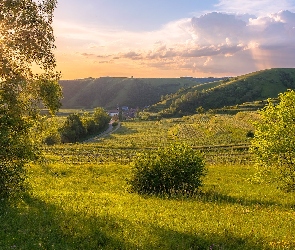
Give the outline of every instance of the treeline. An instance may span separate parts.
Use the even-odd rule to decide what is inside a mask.
[[[63,108],[91,108],[99,106],[111,109],[117,106],[140,107],[151,105],[160,101],[161,95],[177,91],[180,87],[185,86],[186,82],[189,82],[192,86],[196,84],[196,82],[186,80],[175,79],[171,79],[169,84],[169,79],[163,79],[158,81],[151,79],[121,78],[110,78],[88,79],[65,81],[60,81],[63,88],[64,97],[62,100]]]
[[[161,96],[165,96],[176,92],[182,88],[187,88],[202,84],[209,81],[216,81],[221,79],[219,78],[142,78],[110,77],[102,77],[97,79],[92,78],[72,80],[64,80],[60,81],[63,91],[63,95],[62,104],[63,108],[69,108],[90,109],[98,106],[107,108],[108,109],[112,109],[118,106],[126,106],[136,108],[143,108],[155,104],[161,100]]]
[[[162,114],[167,114],[176,115],[174,114],[182,115],[195,114],[197,108],[202,106],[205,110],[221,108],[225,106],[231,106],[251,101],[260,100],[261,96],[262,87],[257,84],[254,88],[251,83],[246,82],[242,85],[236,84],[226,85],[226,84],[212,89],[208,91],[199,91],[189,92],[181,96],[173,101],[170,106],[168,110],[164,110]]]
[[[77,142],[82,140],[89,136],[97,134],[101,132],[106,129],[111,119],[109,115],[103,108],[99,107],[100,108],[95,108],[93,113],[85,112],[81,114],[75,113],[68,116],[60,128],[54,121],[48,121],[50,128],[47,132],[47,134],[44,139],[44,144],[51,145],[61,143],[68,143]]]

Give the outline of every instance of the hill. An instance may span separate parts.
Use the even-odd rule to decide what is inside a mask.
[[[167,95],[174,93],[182,89],[186,89],[197,86],[209,81],[218,81],[223,78],[194,78],[190,77],[172,78],[138,78],[116,77],[102,77],[96,79],[92,78],[73,80],[62,80],[60,83],[63,89],[64,98],[62,100],[62,108],[76,108],[87,109],[101,106],[109,109],[116,108],[118,104],[120,106],[138,107],[142,108],[157,103]]]
[[[196,113],[196,109],[201,106],[204,110],[215,109],[220,109],[227,106],[231,106],[240,105],[247,102],[262,101],[268,98],[274,98],[278,96],[278,94],[284,92],[288,89],[295,89],[295,69],[291,68],[289,69],[271,69],[260,71],[237,77],[225,79],[218,82],[208,83],[188,88],[175,94],[169,96],[165,99],[151,107],[148,111],[159,112],[164,116],[179,115],[186,115]]]

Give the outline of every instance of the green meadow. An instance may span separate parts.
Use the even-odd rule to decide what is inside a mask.
[[[258,119],[256,113],[246,112],[235,115],[200,115],[156,121],[130,121],[122,122],[118,130],[106,137],[97,139],[90,143],[68,144],[44,147],[44,157],[40,162],[30,164],[27,168],[29,190],[22,198],[0,203],[0,249],[168,249],[295,249],[295,204],[294,193],[285,193],[277,188],[275,183],[260,178],[248,148],[251,138],[246,134],[253,129],[252,122]],[[208,172],[199,193],[193,197],[175,196],[170,197],[141,195],[130,192],[127,180],[131,177],[132,159],[136,153],[145,150],[152,150],[176,141],[184,141],[196,150],[200,150],[204,156]]]

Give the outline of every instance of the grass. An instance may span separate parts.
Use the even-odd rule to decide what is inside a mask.
[[[294,195],[283,193],[270,184],[253,184],[248,180],[256,171],[250,166],[210,166],[199,196],[192,198],[176,197],[172,198],[151,196],[142,196],[128,192],[128,187],[125,180],[130,174],[130,165],[109,164],[99,165],[87,164],[83,165],[61,164],[33,165],[29,167],[29,181],[32,187],[31,191],[23,199],[13,206],[1,204],[0,231],[0,249],[7,249],[291,249],[295,247],[294,226],[295,221],[294,212]]]
[[[22,198],[6,202],[2,200],[0,204],[0,250],[16,249],[29,250],[34,249],[146,249],[178,249],[295,249],[295,203],[294,194],[281,192],[273,183],[261,182],[253,177],[257,170],[250,164],[236,164],[232,159],[221,164],[221,151],[216,149],[209,152],[214,159],[214,164],[207,158],[208,174],[204,179],[204,185],[195,197],[174,197],[144,196],[129,192],[127,181],[131,174],[131,167],[129,163],[135,153],[145,147],[157,147],[176,139],[169,132],[172,127],[196,123],[201,120],[199,116],[157,122],[125,122],[117,132],[92,144],[74,144],[46,147],[46,157],[43,163],[35,163],[28,166],[28,182],[30,189]],[[232,131],[231,135],[237,139],[240,132],[249,130],[249,124],[245,122],[250,116],[241,115],[233,117],[223,116],[215,116],[212,122],[206,120],[203,126],[201,122],[199,126],[206,135],[205,126],[210,125],[211,132],[206,133],[212,137],[211,143],[215,141],[211,134],[223,129]],[[197,133],[189,139],[201,146],[203,138]],[[179,140],[188,140],[189,136],[177,136]],[[225,145],[233,139],[223,136]],[[229,149],[222,149],[224,154]]]

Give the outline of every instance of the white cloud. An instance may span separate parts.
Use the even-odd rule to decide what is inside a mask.
[[[231,42],[235,41],[235,43],[239,43],[239,39],[242,37],[246,27],[246,22],[245,22],[237,18],[233,15],[214,12],[213,13],[209,13],[198,18],[193,18],[192,21],[193,30],[196,35],[199,44],[219,44],[226,43],[227,40],[230,40]]]
[[[295,67],[294,61],[295,41],[295,13],[288,11],[282,11],[265,17],[253,18],[246,21],[241,20],[240,16],[222,13],[209,13],[200,17],[191,19],[190,41],[179,42],[172,47],[167,48],[162,42],[161,47],[145,53],[141,53],[141,58],[147,60],[146,64],[150,64],[150,60],[162,61],[163,65],[167,66],[167,61],[174,62],[174,66],[190,68],[193,70],[207,71],[211,68],[213,72],[214,66],[216,71],[225,72],[230,69],[234,72],[240,73],[241,69],[253,71],[265,67]],[[182,63],[185,58],[187,63]],[[156,64],[159,68],[160,63]]]
[[[211,72],[239,74],[257,70],[263,67],[294,67],[295,35],[295,13],[288,11],[281,11],[271,14],[257,17],[250,15],[213,12],[191,19],[187,18],[168,23],[158,30],[147,32],[130,32],[119,30],[109,30],[102,27],[89,27],[59,22],[54,24],[59,43],[67,43],[69,53],[77,53],[86,59],[95,61],[101,58],[105,58],[99,63],[107,63],[120,62],[141,65],[163,69],[179,70],[184,69],[198,72],[199,71],[211,73]],[[273,9],[284,6],[288,7],[289,1],[285,0],[279,5],[270,0],[252,1],[238,1],[221,0],[218,8],[237,12],[238,6],[242,6],[245,11],[250,10],[255,7],[261,7],[271,3]]]
[[[218,11],[230,13],[249,13],[254,14],[258,16],[274,13],[278,12],[282,10],[286,10],[295,11],[294,0],[276,0],[278,1],[270,0],[220,0],[218,4],[216,6],[218,10]]]

